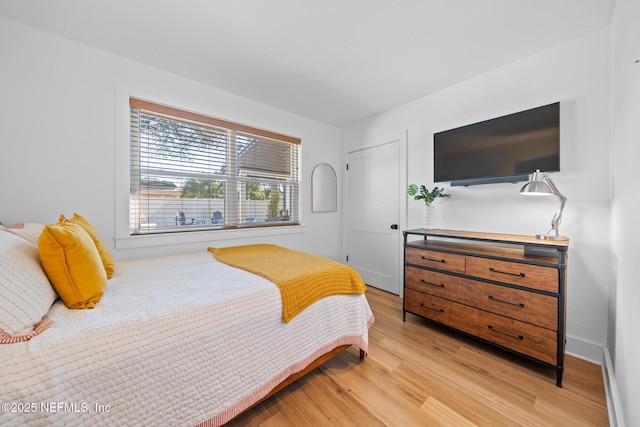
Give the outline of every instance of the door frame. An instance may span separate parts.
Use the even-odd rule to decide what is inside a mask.
[[[349,189],[348,175],[346,169],[348,158],[351,153],[384,145],[395,141],[399,142],[399,186],[398,190],[401,195],[400,199],[399,216],[397,243],[400,247],[397,263],[398,266],[397,275],[399,281],[398,286],[399,296],[403,297],[404,258],[403,241],[403,229],[405,231],[408,223],[407,216],[407,195],[406,191],[408,184],[407,168],[408,156],[408,130],[389,132],[371,137],[352,145],[351,148],[343,153],[343,167],[342,172],[345,177],[342,181],[342,205],[344,208],[344,213],[342,219],[341,259],[346,262],[346,258],[348,250],[348,220],[350,212],[348,207]]]

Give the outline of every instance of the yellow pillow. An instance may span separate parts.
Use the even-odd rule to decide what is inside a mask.
[[[114,269],[114,260],[112,255],[103,243],[99,237],[96,228],[87,220],[75,212],[72,219],[66,219],[63,214],[60,216],[58,224],[67,221],[79,225],[87,232],[93,241],[98,251],[108,279],[111,279]]]
[[[81,226],[68,222],[54,225],[45,225],[43,231],[38,240],[38,248],[40,259],[46,274],[54,288],[67,307],[72,308],[92,308],[101,298],[106,287],[107,277],[97,249],[90,236]]]

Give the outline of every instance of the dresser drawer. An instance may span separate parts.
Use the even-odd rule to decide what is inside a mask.
[[[480,310],[406,288],[405,299],[405,310],[421,316],[476,336],[550,364],[556,364],[557,354],[557,334],[553,331],[509,318]]]
[[[487,340],[542,361],[555,365],[557,362],[557,333],[543,328],[498,315],[482,311],[479,311],[478,315],[480,319],[479,328],[474,334]]]
[[[455,299],[454,295],[456,290],[456,287],[454,282],[455,276],[444,274],[429,270],[422,269],[410,266],[405,266],[405,286],[409,288],[433,295],[449,299]]]
[[[405,251],[405,262],[416,265],[455,272],[461,273],[465,273],[465,256],[461,255],[423,249],[407,247]]]
[[[475,334],[479,320],[479,310],[431,295],[422,293],[411,289],[406,289],[404,302],[405,306],[405,310],[421,316],[438,322],[471,334]]]
[[[554,297],[516,289],[475,281],[469,281],[473,290],[473,298],[472,305],[487,311],[509,317],[524,322],[543,327],[556,332],[558,325],[558,300]]]
[[[504,261],[470,256],[466,256],[466,274],[472,276],[513,284],[540,290],[557,293],[559,290],[559,284],[558,270],[554,268]]]

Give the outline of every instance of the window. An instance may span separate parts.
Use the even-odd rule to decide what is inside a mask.
[[[129,223],[131,235],[247,227],[261,227],[299,224],[299,139],[165,106],[130,98],[131,164]]]

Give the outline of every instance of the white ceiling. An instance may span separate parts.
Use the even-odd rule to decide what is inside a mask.
[[[332,125],[341,126],[378,113],[609,25],[616,0],[198,0],[0,0],[1,16],[267,104]]]

